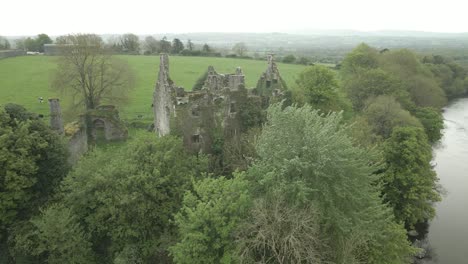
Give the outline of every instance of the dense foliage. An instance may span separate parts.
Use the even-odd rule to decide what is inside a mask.
[[[383,181],[383,191],[385,194],[385,199],[393,206],[396,218],[411,227],[418,223],[422,222],[435,216],[435,210],[432,203],[439,201],[441,198],[437,190],[437,177],[431,166],[432,154],[432,150],[422,129],[411,127],[399,127],[394,130],[391,136],[385,144],[384,151],[384,155],[386,163],[385,174]]]
[[[210,159],[200,154],[190,154],[184,147],[181,139],[172,135],[157,138],[152,134],[137,132],[129,142],[114,146],[97,147],[85,155],[69,172],[66,149],[59,136],[35,115],[16,105],[8,105],[0,110],[0,253],[0,263],[320,263],[409,263],[417,250],[409,243],[407,231],[435,216],[433,203],[440,200],[436,175],[430,163],[432,159],[431,144],[440,140],[443,123],[441,111],[448,99],[467,94],[467,71],[448,59],[436,55],[421,57],[408,50],[377,50],[362,43],[345,58],[339,72],[323,66],[309,66],[298,77],[293,91],[286,91],[283,102],[270,105],[266,112],[261,97],[239,103],[240,130],[233,137],[224,137],[222,131],[216,131]],[[147,37],[143,48],[184,54],[184,45],[179,39],[158,41],[152,37]],[[92,35],[60,37],[60,43],[70,41],[94,41],[101,46],[102,40]],[[135,37],[128,33],[125,40],[127,49],[138,50]],[[104,59],[104,54],[94,54],[92,49],[101,47],[87,45],[82,55],[96,55],[97,61]],[[63,67],[64,76],[76,76],[80,72]],[[206,78],[206,72],[192,89],[199,89]],[[100,98],[86,104],[91,109],[100,104]],[[210,53],[210,47],[205,44],[204,51]],[[235,50],[240,56],[247,50]],[[193,42],[186,47],[192,52]],[[80,65],[90,68],[86,61]]]
[[[66,174],[69,167],[67,161],[67,151],[60,137],[45,124],[37,115],[30,113],[24,108],[18,105],[9,104],[0,110],[0,249],[7,240],[11,241],[16,233],[23,228],[25,221],[38,212],[39,208],[49,201],[59,183]],[[4,249],[1,257],[8,257],[8,250]]]
[[[97,150],[87,155],[63,181],[60,201],[44,210],[40,215],[31,221],[34,227],[32,234],[20,238],[17,247],[25,252],[29,252],[37,258],[44,257],[47,261],[68,248],[85,250],[88,254],[79,257],[93,259],[97,263],[116,262],[120,263],[139,262],[151,263],[157,260],[161,262],[167,261],[167,249],[174,241],[173,215],[180,208],[184,192],[190,188],[192,179],[196,179],[206,165],[204,161],[188,154],[178,138],[168,136],[158,140],[151,136],[141,136],[141,138],[112,153]],[[62,262],[75,263],[78,256],[71,254],[62,256]],[[64,234],[60,241],[54,238],[57,234]],[[51,216],[63,216],[60,221]],[[72,236],[64,236],[67,234],[77,234]]]

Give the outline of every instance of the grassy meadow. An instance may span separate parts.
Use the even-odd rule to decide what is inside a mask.
[[[23,105],[31,111],[42,114],[47,117],[49,112],[47,99],[51,97],[61,97],[50,89],[50,83],[57,65],[57,57],[45,56],[23,56],[21,57],[9,58],[0,60],[0,104],[15,103]],[[247,87],[254,87],[260,75],[267,67],[266,61],[223,58],[192,57],[172,56],[170,60],[170,74],[176,85],[184,87],[188,91],[210,64],[220,73],[233,73],[238,65],[243,69]],[[126,61],[134,69],[136,76],[136,88],[130,92],[130,100],[128,104],[120,108],[121,116],[126,119],[135,119],[138,115],[142,115],[144,120],[151,120],[153,115],[151,110],[152,96],[159,68],[159,56],[128,56],[122,55],[118,57]],[[294,81],[298,73],[303,70],[305,66],[277,63],[282,75],[289,87],[294,86]],[[63,110],[67,107],[67,98],[61,98]],[[44,103],[39,103],[38,99],[41,95],[44,99]]]

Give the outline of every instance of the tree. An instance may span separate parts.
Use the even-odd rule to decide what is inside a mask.
[[[15,48],[21,50],[26,50],[25,43],[25,39],[23,38],[19,39],[15,39]]]
[[[36,51],[43,52],[44,52],[44,46],[45,44],[49,44],[53,43],[52,39],[46,34],[39,34],[36,38],[35,40],[37,49],[39,49]]]
[[[0,36],[0,50],[7,50],[11,48],[10,44],[7,38],[6,38],[2,36]]]
[[[202,51],[206,53],[211,52],[212,51],[210,46],[206,43],[203,45]]]
[[[346,92],[353,105],[354,109],[361,110],[364,108],[367,99],[381,95],[392,95],[398,98],[406,98],[409,96],[404,92],[402,81],[395,77],[395,76],[380,69],[372,69],[368,70],[363,70],[356,74],[350,75],[344,82],[344,89]]]
[[[372,127],[373,132],[378,135],[384,138],[390,137],[394,128],[400,126],[412,126],[422,128],[422,125],[417,118],[413,117],[409,112],[401,108],[401,106],[394,98],[390,96],[383,95],[379,96],[372,100],[370,100],[368,105],[364,111],[364,116]]]
[[[20,226],[32,216],[37,213],[40,207],[47,203],[52,196],[58,185],[69,169],[67,161],[68,152],[60,137],[34,114],[29,112],[21,106],[13,104],[7,104],[0,111],[0,216],[0,248],[3,243],[14,236],[12,226]]]
[[[169,42],[165,36],[161,39],[160,44],[160,52],[165,53],[170,53],[171,49],[171,42]]]
[[[378,178],[374,173],[377,169],[373,152],[355,146],[347,134],[347,128],[342,126],[341,114],[333,113],[325,117],[309,106],[283,108],[279,103],[268,108],[268,119],[257,142],[256,148],[259,159],[247,171],[248,179],[255,184],[251,184],[254,197],[264,197],[269,198],[282,197],[289,208],[305,208],[312,205],[317,211],[320,234],[316,238],[327,238],[323,246],[327,248],[322,261],[338,263],[406,263],[409,256],[414,252],[406,238],[406,230],[395,222],[391,209],[383,203],[377,183]],[[315,225],[314,221],[310,221],[311,229]]]
[[[234,45],[232,49],[234,52],[236,54],[241,57],[245,56],[248,49],[245,43],[241,42],[239,42]]]
[[[194,46],[193,42],[189,39],[187,42],[187,48],[189,51],[193,51],[194,47]]]
[[[35,40],[30,37],[29,37],[24,40],[24,44],[27,51],[38,51],[38,50]]]
[[[149,134],[139,136],[133,141],[118,149],[113,150],[111,155],[107,152],[97,149],[81,159],[74,169],[63,181],[60,195],[61,199],[60,204],[46,209],[34,222],[33,233],[43,237],[53,236],[53,239],[43,240],[31,237],[24,244],[41,250],[49,256],[64,249],[81,248],[85,249],[89,241],[93,246],[93,253],[97,258],[97,263],[170,263],[167,248],[175,242],[174,214],[180,210],[184,194],[192,185],[192,180],[198,180],[207,166],[206,159],[189,154],[185,149],[180,139],[172,136],[156,138]],[[62,234],[71,234],[55,240],[54,230]],[[67,263],[65,254],[61,259],[62,263]],[[43,233],[42,230],[51,230]]]
[[[92,245],[89,240],[90,236],[84,231],[77,216],[70,209],[63,206],[63,204],[53,204],[42,210],[40,215],[30,220],[31,228],[29,231],[19,235],[15,238],[15,247],[17,251],[21,251],[30,254],[36,260],[41,260],[41,263],[74,263],[78,264],[83,263],[95,263],[94,254],[92,251]]]
[[[155,38],[151,36],[148,36],[145,38],[144,45],[145,50],[151,54],[157,53],[159,48],[159,43]]]
[[[175,38],[174,37],[172,44],[172,53],[177,54],[178,54],[184,49],[184,45],[183,44],[180,40],[181,39]]]
[[[414,112],[415,117],[417,117],[424,127],[427,136],[430,143],[434,143],[441,139],[442,135],[441,131],[443,130],[444,126],[444,122],[443,117],[441,112],[433,108],[425,107],[421,108],[417,108]]]
[[[297,62],[299,64],[306,65],[310,65],[311,63],[310,59],[306,57],[300,57]]]
[[[137,35],[131,33],[127,33],[127,34],[122,35],[120,39],[120,43],[124,52],[127,52],[133,54],[138,54],[140,49],[140,45],[139,38]]]
[[[385,144],[384,152],[385,162],[385,171],[383,180],[383,191],[385,198],[394,209],[395,215],[398,220],[403,222],[411,228],[417,223],[432,219],[435,215],[435,211],[433,207],[433,203],[441,200],[441,198],[437,190],[437,183],[438,179],[430,164],[432,157],[432,150],[430,145],[424,132],[421,128],[409,127],[395,128],[391,136]]]
[[[341,72],[346,77],[350,75],[353,75],[363,70],[376,69],[379,65],[379,52],[375,49],[363,43],[356,47],[353,51],[347,54],[342,63]]]
[[[175,263],[192,263],[196,264],[211,263],[231,263],[235,262],[236,257],[234,232],[242,219],[247,213],[251,201],[248,189],[249,185],[242,174],[238,174],[232,179],[227,179],[223,177],[215,179],[208,178],[195,183],[193,192],[187,192],[184,197],[183,206],[175,217],[179,232],[179,242],[169,249],[174,257]]]
[[[416,75],[409,78],[406,84],[407,87],[412,100],[417,106],[423,107],[427,107],[442,108],[447,103],[447,99],[444,91],[440,88],[435,79],[431,78],[424,77],[420,75]]]
[[[91,34],[80,34],[76,35],[68,35],[66,39],[69,45],[64,45],[61,50],[62,56],[59,61],[59,65],[55,74],[52,87],[56,90],[72,96],[73,107],[83,107],[87,110],[94,109],[102,103],[120,103],[126,100],[128,91],[133,88],[133,74],[129,66],[122,61],[111,56],[104,47],[102,40],[99,36]]]
[[[340,107],[341,103],[340,100],[340,96],[338,92],[339,85],[336,76],[334,72],[326,67],[322,66],[310,66],[300,73],[296,80],[297,90],[295,90],[297,102],[308,103],[324,112],[335,111],[341,110]]]
[[[281,200],[281,197],[275,197],[269,200],[261,199],[255,202],[249,218],[243,225],[238,238],[241,242],[239,246],[239,253],[241,263],[312,263],[317,264],[322,263],[326,255],[325,242],[320,237],[319,217],[317,211],[310,205],[303,208],[293,207]]]
[[[296,57],[294,55],[290,54],[290,55],[285,56],[282,61],[284,63],[294,63],[296,61]]]

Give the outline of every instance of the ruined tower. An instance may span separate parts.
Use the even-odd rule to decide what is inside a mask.
[[[267,61],[268,65],[266,70],[261,76],[257,84],[256,88],[258,93],[263,96],[275,96],[279,94],[286,89],[285,84],[281,77],[277,66],[275,62],[273,54],[269,54],[267,57]]]
[[[60,135],[64,133],[64,129],[62,115],[59,99],[55,98],[52,98],[47,101],[49,101],[50,113],[50,125],[52,129],[57,131]]]
[[[160,54],[160,63],[158,79],[156,83],[155,90],[153,96],[154,125],[155,132],[160,136],[166,135],[170,133],[170,122],[171,114],[174,110],[173,94],[175,90],[173,82],[169,76],[169,60],[167,54]]]

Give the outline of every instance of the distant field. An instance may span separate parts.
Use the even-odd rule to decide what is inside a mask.
[[[26,56],[22,57],[10,58],[0,60],[0,104],[14,102],[25,106],[31,111],[48,116],[48,109],[47,98],[59,96],[49,89],[53,73],[56,68],[57,57],[41,56]],[[221,58],[189,57],[170,56],[170,74],[176,84],[190,90],[200,75],[211,65],[220,73],[232,73],[238,65],[243,69],[246,79],[246,87],[254,87],[261,73],[265,70],[267,65],[265,61]],[[136,73],[136,88],[130,94],[130,103],[120,110],[122,117],[133,120],[137,115],[142,115],[144,119],[152,119],[151,103],[153,91],[159,68],[159,56],[117,56],[129,63]],[[297,74],[303,70],[305,66],[277,63],[282,75],[289,87],[293,86]],[[44,99],[44,104],[37,101],[41,95]],[[66,108],[66,100],[62,99],[63,103]]]

